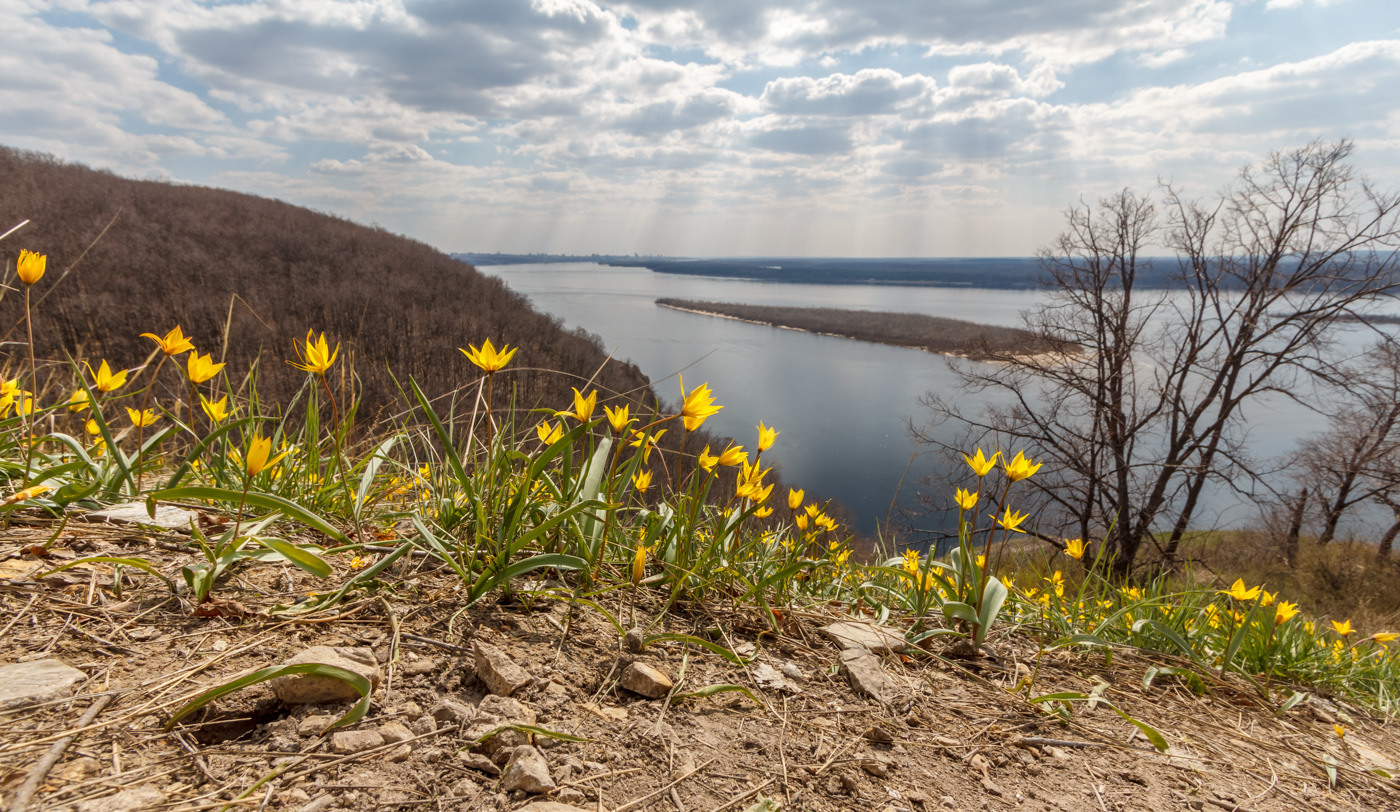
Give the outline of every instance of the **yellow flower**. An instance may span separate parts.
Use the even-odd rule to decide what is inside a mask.
[[[715,456],[710,453],[710,448],[707,444],[704,449],[697,458],[697,465],[707,472],[713,472],[714,467],[719,463],[719,457]]]
[[[651,485],[652,479],[652,472],[649,470],[643,470],[638,472],[633,476],[632,481],[635,488],[638,492],[645,493]]]
[[[1219,590],[1217,594],[1223,594],[1228,596],[1237,601],[1247,601],[1256,599],[1260,594],[1262,587],[1258,586],[1247,589],[1241,577],[1233,584],[1229,590]]]
[[[810,517],[815,518],[820,512],[820,507],[815,504],[808,504],[804,509],[805,513]]]
[[[1372,635],[1370,639],[1381,645],[1385,645],[1392,642],[1398,638],[1400,638],[1400,633],[1388,632],[1379,632]]]
[[[229,413],[227,406],[228,396],[226,395],[217,402],[209,400],[201,395],[200,399],[202,409],[211,420],[216,423],[220,423],[228,417]]]
[[[335,361],[339,348],[338,343],[333,351],[329,347],[324,332],[313,341],[314,330],[308,330],[304,344],[293,343],[301,362],[287,361],[290,365],[312,374],[323,375]]]
[[[1338,635],[1344,638],[1348,637],[1355,632],[1349,619],[1342,622],[1332,621],[1331,624]]]
[[[638,585],[645,576],[645,568],[647,553],[647,548],[643,545],[639,544],[633,558],[631,570],[631,580],[634,585]]]
[[[1280,601],[1275,608],[1275,623],[1280,624],[1288,621],[1298,613],[1298,607],[1296,603],[1292,603],[1285,601]]]
[[[368,566],[368,560],[357,555],[353,557],[349,564],[350,569],[360,569]]]
[[[1007,478],[1014,482],[1028,478],[1034,474],[1042,467],[1043,463],[1032,464],[1031,460],[1027,459],[1022,452],[1018,452],[1015,458],[1009,463],[1002,462]]]
[[[246,457],[246,470],[249,476],[255,476],[270,467],[275,465],[288,454],[284,451],[271,459],[269,457],[272,447],[272,441],[255,434],[250,441]]]
[[[152,425],[159,417],[155,413],[153,409],[146,409],[141,412],[128,407],[126,410],[133,424],[138,427],[144,427]]]
[[[1028,513],[1013,512],[1010,507],[1004,509],[1003,517],[998,518],[993,516],[992,518],[996,521],[997,525],[1007,530],[1022,533],[1026,532],[1020,529],[1020,525],[1028,518]]]
[[[82,389],[77,389],[70,396],[68,408],[70,412],[74,413],[82,411],[86,409],[90,406],[90,401],[86,390]]]
[[[213,362],[211,354],[199,355],[196,350],[187,357],[187,374],[191,382],[195,384],[201,384],[211,379],[219,373],[227,364]]]
[[[572,412],[558,412],[555,416],[571,416],[583,423],[589,422],[596,407],[597,393],[596,389],[585,397],[574,387],[574,408]]]
[[[1277,596],[1277,593],[1271,593],[1266,590],[1262,590],[1259,601],[1259,605],[1262,607],[1267,607],[1273,605]]]
[[[610,425],[616,434],[620,435],[631,422],[636,419],[629,417],[630,406],[624,405],[616,409],[605,406],[604,410],[606,414]]]
[[[731,445],[720,454],[718,460],[719,465],[724,466],[736,466],[747,465],[748,458],[747,453],[742,446],[735,446]]]
[[[633,440],[630,445],[641,449],[644,463],[649,462],[649,458],[652,451],[657,445],[661,436],[665,434],[666,430],[664,429],[653,435],[638,431],[634,431]]]
[[[12,505],[35,498],[53,489],[52,486],[40,484],[19,491],[5,498],[2,504],[6,506]]]
[[[101,427],[95,419],[88,419],[85,424],[85,429],[89,435],[96,436],[101,435]]]
[[[120,388],[126,384],[127,371],[123,370],[113,373],[106,360],[102,360],[99,369],[94,372],[89,364],[88,370],[94,375],[96,389],[102,393],[107,393]]]
[[[963,488],[958,488],[955,493],[955,500],[962,511],[970,510],[974,508],[978,502],[980,497],[980,491],[975,491],[969,494],[967,490]]]
[[[767,450],[773,446],[779,433],[779,431],[770,427],[766,427],[762,421],[757,427],[759,439],[757,445],[758,452],[761,453]]]
[[[16,266],[17,274],[21,282],[26,285],[33,285],[45,274],[47,256],[21,249]]]
[[[788,499],[788,505],[790,510],[795,511],[800,507],[805,496],[805,490],[790,489]]]
[[[805,531],[807,529],[809,522],[809,517],[804,513],[796,515],[795,520],[796,526],[801,530]]]
[[[1082,560],[1086,550],[1085,544],[1083,539],[1078,539],[1067,540],[1065,544],[1065,553],[1076,560]]]
[[[1333,727],[1336,736],[1340,739],[1344,738],[1346,731],[1345,727],[1340,724],[1334,724]]]
[[[561,439],[563,435],[562,424],[558,425],[553,425],[548,421],[542,421],[536,428],[537,434],[541,442],[547,445],[551,445]]]
[[[755,511],[754,514],[757,518],[766,518],[772,515],[774,509],[770,507],[764,507]]]
[[[683,376],[680,383],[683,402],[681,412],[685,431],[694,431],[700,427],[707,418],[717,413],[723,407],[714,405],[713,395],[706,384],[702,384],[687,395],[684,389]]]
[[[831,517],[824,514],[822,514],[815,519],[815,523],[818,527],[822,527],[828,531],[835,531],[838,525]],[[771,485],[768,487],[771,489]]]
[[[194,349],[194,344],[183,334],[181,326],[177,325],[163,337],[150,333],[144,333],[140,336],[153,339],[165,355],[172,356]]]
[[[470,350],[458,348],[471,362],[489,374],[499,371],[508,364],[518,348],[508,348],[504,343],[499,353],[492,345],[489,339],[484,341],[480,349],[470,344]]]
[[[1057,569],[1050,578],[1045,579],[1052,587],[1057,597],[1063,597],[1065,589],[1065,585],[1062,573]]]
[[[994,452],[990,459],[984,456],[982,450],[978,448],[974,457],[970,457],[963,455],[965,460],[979,478],[984,477],[995,465],[1000,452]]]

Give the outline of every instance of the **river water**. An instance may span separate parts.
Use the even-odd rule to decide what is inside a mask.
[[[742,303],[912,312],[996,325],[1019,326],[1021,313],[1035,306],[1039,292],[967,288],[783,284],[671,274],[585,263],[479,267],[529,297],[537,308],[599,335],[614,357],[636,363],[651,379],[658,394],[674,404],[681,394],[676,374],[683,374],[687,389],[707,381],[724,409],[706,423],[706,428],[753,448],[759,421],[782,430],[776,445],[763,458],[777,463],[787,483],[844,503],[857,517],[857,530],[870,536],[884,526],[892,504],[918,514],[920,492],[946,508],[952,495],[923,484],[924,477],[940,478],[949,462],[926,448],[918,450],[908,427],[929,420],[918,399],[926,393],[955,396],[957,380],[945,357],[920,351],[746,323],[659,307],[653,301],[666,297]],[[1250,408],[1250,444],[1257,455],[1284,454],[1299,437],[1326,428],[1315,414],[1279,397]],[[1213,500],[1203,523],[1221,526],[1251,519],[1254,509],[1223,493]],[[932,516],[914,522],[914,527],[942,531],[944,519]],[[985,402],[964,394],[959,399],[962,411],[973,414]],[[959,429],[940,428],[950,442]]]

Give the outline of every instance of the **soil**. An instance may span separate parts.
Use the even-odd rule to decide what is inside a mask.
[[[95,565],[37,579],[62,561],[92,555],[142,556],[166,574],[192,562],[187,537],[110,524],[79,526],[74,522],[61,532],[43,558],[23,549],[50,541],[54,527],[13,525],[0,536],[0,664],[56,657],[88,675],[70,698],[0,712],[0,800],[8,809],[18,789],[58,739],[75,736],[29,802],[29,809],[510,810],[553,799],[587,810],[1032,810],[1302,810],[1400,809],[1400,785],[1383,774],[1400,762],[1394,720],[1345,703],[1314,697],[1279,715],[1239,685],[1211,680],[1207,694],[1161,676],[1144,689],[1145,670],[1164,659],[1134,652],[1041,651],[1023,634],[994,636],[984,651],[962,659],[916,648],[882,658],[893,688],[887,703],[856,694],[841,669],[841,651],[819,628],[853,616],[848,606],[824,606],[784,614],[777,633],[753,611],[677,604],[664,613],[664,593],[615,591],[597,599],[628,626],[634,614],[648,635],[674,631],[715,641],[751,659],[741,667],[695,644],[665,639],[631,652],[607,614],[539,592],[545,585],[527,584],[463,610],[460,582],[422,557],[405,556],[382,575],[377,590],[353,592],[334,611],[288,619],[259,614],[327,585],[296,569],[254,562],[234,571],[215,591],[230,616],[197,617],[189,598],[128,567],[118,598],[110,566]],[[414,730],[413,740],[341,755],[307,718],[346,712],[350,704],[285,707],[265,682],[230,694],[162,731],[174,711],[206,690],[316,645],[368,647],[384,674],[367,716],[350,730],[375,730],[396,721]],[[487,695],[470,648],[479,640],[500,648],[532,677],[513,697],[535,713],[535,728],[584,739],[576,742],[519,730],[475,746],[465,727],[420,721],[444,698],[475,706]],[[557,786],[549,793],[506,792],[474,754],[498,761],[533,738]],[[633,660],[649,664],[677,682],[673,695],[720,684],[747,688],[685,698],[647,699],[617,685]],[[1064,717],[1026,699],[1056,692],[1089,692],[1103,682],[1102,699],[1162,733],[1171,749],[1163,754],[1110,706],[1076,702]],[[85,728],[76,723],[103,695],[113,697]],[[129,801],[137,788],[147,788],[147,801]]]

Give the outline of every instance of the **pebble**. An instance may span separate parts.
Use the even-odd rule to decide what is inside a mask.
[[[501,788],[508,792],[519,790],[534,794],[544,793],[556,789],[556,785],[550,774],[548,766],[542,754],[532,746],[524,745],[515,748],[502,780]]]
[[[654,667],[640,662],[633,662],[624,671],[619,681],[619,686],[625,689],[651,699],[659,699],[665,697],[673,689],[673,682],[665,673]]]
[[[0,666],[0,708],[21,707],[71,695],[73,685],[88,678],[86,674],[56,659],[43,659]]]
[[[491,693],[508,697],[516,691],[534,683],[533,677],[502,651],[494,646],[477,640],[474,646],[477,675],[486,686]]]
[[[401,722],[397,721],[391,721],[379,726],[378,731],[386,743],[401,743],[406,742],[415,737],[414,733],[405,725]]]
[[[384,745],[384,739],[377,731],[357,730],[355,731],[339,731],[332,734],[331,741],[331,748],[334,753],[341,754],[352,754]]]

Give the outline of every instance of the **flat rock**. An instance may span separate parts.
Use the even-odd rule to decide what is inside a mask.
[[[442,698],[429,709],[428,715],[440,725],[451,724],[467,725],[476,715],[476,711],[472,706],[450,699]]]
[[[387,743],[403,743],[415,738],[415,734],[405,725],[401,722],[397,721],[392,721],[381,725],[378,729],[379,733]]]
[[[318,736],[339,718],[333,715],[318,715],[307,716],[300,721],[297,727],[297,734],[302,737]]]
[[[544,793],[556,789],[556,784],[550,774],[548,765],[542,754],[534,746],[524,745],[515,748],[507,765],[502,781],[502,790],[509,793],[519,789],[532,794]]]
[[[642,662],[633,662],[624,671],[618,683],[620,687],[648,698],[655,699],[663,698],[672,690],[673,682],[665,673],[654,667]]]
[[[383,736],[377,731],[358,730],[354,731],[339,731],[332,734],[331,739],[331,748],[334,753],[341,754],[352,754],[382,746],[385,742]]]
[[[465,767],[476,770],[491,776],[496,776],[500,774],[500,768],[488,757],[479,753],[464,752],[459,752],[458,756]]]
[[[71,695],[73,685],[88,678],[86,674],[56,659],[44,659],[29,662],[0,666],[0,708],[18,707],[57,699]]]
[[[76,806],[77,812],[132,812],[161,805],[166,802],[166,795],[154,786],[144,785],[124,790],[114,795],[80,802]]]
[[[865,695],[885,704],[891,702],[895,693],[894,684],[883,671],[881,658],[866,650],[843,651],[841,669],[846,675],[851,686],[856,693]]]
[[[122,524],[136,524],[148,526],[156,526],[170,530],[189,530],[191,521],[196,521],[199,514],[195,511],[170,505],[157,505],[154,518],[148,512],[145,502],[131,502],[84,514],[87,520],[100,522],[104,521]]]
[[[840,621],[821,628],[821,632],[831,639],[844,650],[864,649],[875,654],[884,654],[902,651],[910,647],[903,636],[887,628],[871,623],[855,621]]]
[[[430,673],[439,669],[439,661],[433,658],[424,658],[411,661],[401,666],[401,673],[410,676],[416,676]]]
[[[766,663],[761,663],[754,667],[752,673],[759,685],[765,688],[792,693],[801,693],[801,688],[786,677],[784,673],[780,672],[771,665]]]
[[[477,640],[474,644],[477,675],[487,687],[491,693],[508,697],[517,691],[533,683],[533,677],[502,651],[494,646]]]
[[[290,705],[349,701],[358,700],[360,696],[353,686],[346,682],[332,678],[301,674],[271,680],[271,687],[281,701]],[[284,661],[283,665],[318,663],[334,666],[359,674],[371,682],[372,689],[378,687],[381,678],[379,666],[372,650],[366,647],[347,647],[313,646]]]
[[[535,712],[523,703],[515,699],[499,695],[491,694],[483,698],[477,708],[477,713],[506,723],[535,724],[537,718]]]

